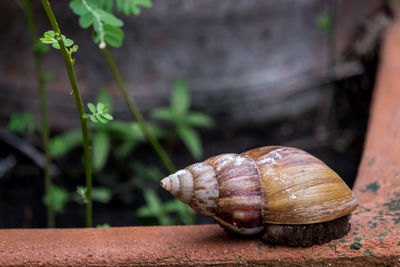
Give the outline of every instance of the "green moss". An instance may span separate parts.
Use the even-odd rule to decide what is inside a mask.
[[[400,210],[400,193],[396,193],[395,196],[398,198],[391,199],[390,202],[388,202],[382,205],[389,207],[387,208],[391,211],[396,211]]]
[[[374,182],[367,185],[366,184],[366,188],[360,191],[365,192],[370,191],[376,194],[376,193],[380,188],[380,186],[378,182],[376,181]]]
[[[388,232],[383,232],[379,234],[378,237],[383,237],[388,235]]]
[[[356,237],[355,236],[354,241],[361,241],[362,238],[360,237]]]
[[[369,160],[367,164],[368,166],[372,166],[375,162],[375,158],[373,158]]]
[[[400,240],[397,245],[398,246],[400,246]]]
[[[262,243],[260,243],[256,245],[256,247],[260,252],[262,249]]]
[[[346,243],[350,241],[351,240],[341,239],[340,238],[339,242],[344,243]]]
[[[330,248],[334,250],[338,249],[337,248],[337,243],[336,241],[333,245],[328,243],[329,248]]]
[[[363,254],[366,255],[372,255],[373,253],[373,251],[371,250],[365,249],[367,250],[364,250]]]
[[[355,242],[353,243],[349,246],[351,250],[360,250],[362,248],[362,244],[358,242]]]
[[[370,225],[369,229],[375,229],[377,227],[377,223],[375,222],[371,222]]]

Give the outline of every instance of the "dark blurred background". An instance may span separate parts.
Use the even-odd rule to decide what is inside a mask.
[[[125,38],[122,48],[110,48],[130,91],[146,119],[160,127],[160,140],[179,169],[219,153],[240,152],[263,145],[295,146],[314,154],[328,164],[352,187],[362,151],[382,35],[391,22],[391,12],[389,1],[371,0],[340,0],[236,1],[154,0],[152,8],[143,9],[139,16],[116,15],[124,21]],[[23,12],[19,6],[9,1],[1,1],[0,6],[0,100],[0,227],[46,227],[42,168],[43,153],[39,130],[39,103],[32,52]],[[94,203],[94,224],[108,224],[112,226],[159,224],[192,223],[193,213],[180,207],[164,206],[173,198],[158,188],[158,181],[168,174],[149,145],[141,140],[134,140],[134,146],[112,130],[92,127],[91,134],[101,132],[107,143],[105,158],[96,171],[93,184],[99,188],[99,201]],[[81,149],[73,134],[79,130],[79,120],[66,71],[59,51],[51,49],[44,57],[44,70],[51,71],[52,77],[47,86],[49,116],[53,145],[62,147],[53,161],[53,180],[59,188],[60,211],[57,216],[57,227],[84,227],[84,207],[75,193],[77,185],[84,185],[84,172]],[[95,102],[107,87],[112,99],[112,114],[117,122],[132,124],[133,120],[97,45],[92,42],[91,31],[80,28],[77,16],[68,8],[69,1],[50,1],[63,33],[79,45],[79,51],[74,54],[76,73],[84,102]],[[174,124],[152,119],[150,115],[156,108],[168,106],[176,77],[184,80],[191,99],[190,110],[207,114],[216,124],[211,128],[196,128],[202,144],[202,155],[196,159],[174,132]],[[39,35],[51,28],[38,0],[37,0],[32,6]],[[212,221],[195,214],[195,223],[206,223]]]

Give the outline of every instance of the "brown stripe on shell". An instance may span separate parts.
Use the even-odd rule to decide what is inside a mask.
[[[213,216],[217,207],[218,200],[219,196],[218,184],[216,178],[216,174],[212,166],[204,162],[188,166],[186,169],[192,174],[194,183],[193,188],[192,198],[189,204],[192,208],[201,214],[207,216]]]
[[[219,187],[219,200],[214,219],[223,223],[224,226],[236,232],[242,232],[237,229],[248,229],[244,232],[250,231],[249,229],[254,228],[251,232],[261,229],[262,221],[261,211],[262,209],[262,198],[261,185],[257,168],[254,162],[248,157],[236,154],[224,154],[209,159],[207,162],[214,167]]]
[[[325,164],[321,161],[304,151],[294,148],[281,147],[270,151],[264,155],[258,151],[253,153],[251,151],[243,153],[256,161],[260,173],[265,207],[263,211],[263,219],[265,223],[288,224],[301,224],[316,223],[328,221],[341,217],[350,213],[357,207],[358,203],[351,191],[338,175]]]

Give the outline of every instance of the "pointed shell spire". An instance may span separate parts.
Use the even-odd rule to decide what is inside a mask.
[[[198,163],[187,167],[186,169],[180,170],[175,173],[168,176],[161,181],[160,184],[163,188],[201,214],[207,216],[214,216],[218,201],[218,185],[215,172],[213,167],[206,163]]]

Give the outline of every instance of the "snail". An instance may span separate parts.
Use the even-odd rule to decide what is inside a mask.
[[[305,151],[296,148],[277,146],[267,146],[250,150],[240,154],[223,154],[212,157],[200,163],[193,164],[166,177],[160,183],[163,188],[201,214],[207,216],[212,216],[215,221],[223,227],[233,232],[245,235],[261,235],[264,240],[276,244],[307,247],[316,244],[322,244],[341,237],[349,232],[351,212],[358,206],[358,202],[350,189],[336,173],[320,160]]]

